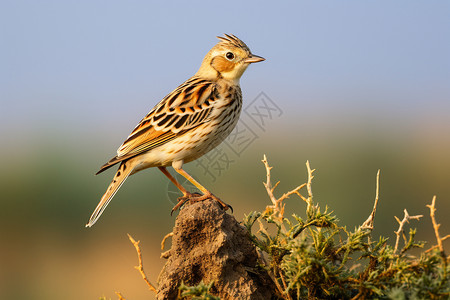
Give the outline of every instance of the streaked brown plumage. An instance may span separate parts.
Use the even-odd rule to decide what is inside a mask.
[[[248,47],[243,42],[233,35],[225,35],[225,37],[218,37],[220,41],[206,55],[198,72],[165,97],[142,119],[119,149],[116,156],[101,167],[98,174],[118,163],[121,163],[113,180],[97,206],[86,226],[90,227],[96,222],[112,198],[128,176],[150,167],[157,167],[179,188],[183,195],[173,210],[177,209],[185,200],[189,199],[199,201],[212,198],[218,201],[225,210],[228,206],[212,194],[182,169],[182,165],[200,157],[221,143],[233,130],[238,120],[242,105],[242,95],[239,83],[240,78],[249,64],[265,60],[251,53]],[[201,196],[191,194],[178,183],[166,170],[166,166],[173,166],[175,170],[195,185],[204,194]]]

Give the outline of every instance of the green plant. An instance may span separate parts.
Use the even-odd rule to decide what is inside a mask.
[[[253,242],[259,250],[261,267],[267,270],[276,286],[279,297],[284,299],[448,299],[450,294],[448,258],[445,253],[441,242],[450,236],[440,238],[435,216],[435,197],[429,206],[438,244],[416,256],[410,254],[411,248],[424,248],[424,242],[415,241],[416,230],[412,228],[406,238],[403,225],[414,219],[418,220],[421,216],[410,216],[406,210],[403,220],[397,219],[399,226],[395,246],[389,245],[387,238],[383,237],[373,241],[372,232],[378,197],[379,172],[377,176],[377,186],[374,209],[367,220],[353,231],[338,225],[338,218],[326,207],[323,211],[313,199],[312,188],[313,171],[307,161],[308,181],[278,198],[274,197],[274,191],[279,182],[272,187],[269,165],[265,156],[263,162],[266,168],[267,179],[264,184],[272,204],[268,206],[264,212],[253,212],[245,216],[244,223]],[[289,218],[284,217],[285,200],[294,193],[306,203],[306,219],[294,214]],[[401,236],[404,240],[404,247],[399,247]],[[306,188],[307,197],[299,192]],[[259,227],[256,233],[254,227],[257,222]]]

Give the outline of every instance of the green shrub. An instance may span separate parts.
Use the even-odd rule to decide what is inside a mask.
[[[267,180],[264,184],[272,203],[264,212],[253,212],[245,217],[244,223],[253,242],[259,250],[261,267],[267,271],[276,285],[279,297],[283,299],[448,299],[450,294],[448,259],[445,255],[434,214],[435,197],[429,206],[438,244],[416,256],[409,254],[412,248],[423,248],[425,243],[414,240],[416,229],[411,229],[405,237],[403,226],[412,219],[418,219],[423,216],[409,216],[406,210],[403,220],[397,219],[399,224],[395,246],[389,245],[387,238],[383,237],[373,240],[372,234],[373,224],[378,198],[379,172],[377,178],[377,189],[374,209],[365,223],[352,231],[340,226],[337,218],[328,208],[322,209],[313,199],[311,184],[314,170],[306,163],[308,171],[308,181],[304,184],[278,198],[273,195],[278,182],[273,188],[270,177],[270,168],[265,157],[263,161],[267,171]],[[306,204],[306,219],[294,214],[289,218],[284,217],[285,200],[292,194],[298,195]],[[404,240],[403,247],[399,247],[401,236]],[[307,196],[303,196],[300,191],[306,189]]]

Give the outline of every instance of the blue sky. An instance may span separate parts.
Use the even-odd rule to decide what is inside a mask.
[[[94,126],[100,131],[109,128],[123,128],[122,136],[126,135],[140,118],[164,96],[196,71],[204,55],[216,42],[215,36],[224,33],[233,33],[245,41],[254,53],[266,57],[267,61],[250,67],[241,81],[245,96],[252,98],[262,91],[274,98],[287,113],[286,120],[297,117],[294,112],[301,108],[311,116],[350,117],[336,112],[348,112],[365,117],[374,114],[410,119],[423,114],[429,116],[445,114],[450,108],[450,4],[446,1],[302,1],[270,2],[256,1],[190,2],[110,1],[3,1],[0,5],[0,37],[3,45],[0,49],[0,76],[2,111],[8,112],[0,122],[2,134],[15,135],[15,130],[29,133],[35,130],[42,132],[55,126],[83,132]]]

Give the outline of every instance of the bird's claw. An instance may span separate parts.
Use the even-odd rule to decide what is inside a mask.
[[[203,201],[208,199],[212,199],[217,201],[222,209],[226,211],[226,210],[230,209],[232,213],[234,212],[232,206],[223,202],[222,200],[210,193],[208,194],[202,195],[198,193],[190,193],[178,198],[178,203],[172,208],[171,215],[172,217],[173,212],[177,210],[182,206],[184,205],[186,201],[190,201],[194,202]]]

